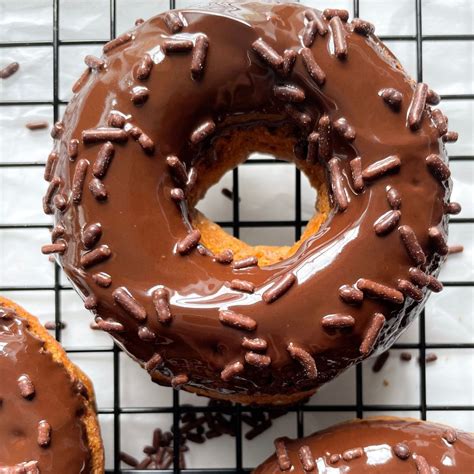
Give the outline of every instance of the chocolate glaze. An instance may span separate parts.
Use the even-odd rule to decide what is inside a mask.
[[[121,323],[124,331],[111,331],[120,345],[142,365],[158,352],[162,357],[161,373],[169,378],[186,373],[189,387],[205,389],[208,395],[227,394],[265,395],[303,393],[312,390],[363,358],[358,349],[376,312],[384,315],[386,320],[374,349],[385,350],[419,313],[428,295],[425,288],[420,303],[406,297],[402,305],[366,297],[361,305],[348,305],[339,296],[339,288],[365,278],[396,289],[398,279],[408,279],[409,268],[414,266],[396,230],[378,237],[372,226],[389,208],[386,197],[390,185],[397,190],[402,201],[400,224],[412,227],[427,258],[424,271],[436,275],[443,258],[432,249],[427,230],[435,225],[448,230],[444,207],[450,195],[451,181],[438,181],[428,169],[424,158],[436,153],[446,160],[443,144],[426,108],[418,130],[411,131],[406,118],[415,87],[391,54],[375,36],[356,34],[344,23],[347,58],[335,57],[331,31],[315,38],[311,49],[327,80],[320,88],[298,56],[289,77],[282,77],[251,48],[260,37],[283,57],[285,50],[301,51],[306,7],[296,4],[218,2],[202,9],[179,10],[183,28],[178,38],[194,41],[202,33],[210,42],[201,76],[191,77],[192,52],[164,54],[161,44],[172,36],[162,14],[135,27],[128,41],[107,51],[104,68],[90,72],[67,108],[63,121],[65,130],[53,149],[60,157],[52,166],[62,192],[70,198],[67,210],[55,212],[55,221],[62,224],[67,248],[57,259],[82,297],[95,296],[94,313],[102,319]],[[202,249],[181,255],[175,247],[191,229],[186,202],[176,203],[169,194],[176,185],[165,158],[175,154],[189,169],[195,165],[199,171],[214,163],[200,160],[215,138],[237,126],[251,128],[256,125],[293,126],[296,139],[307,138],[308,127],[298,128],[285,112],[285,104],[274,97],[274,86],[289,83],[304,91],[306,100],[299,106],[311,118],[315,128],[320,116],[327,115],[332,123],[343,117],[357,135],[350,143],[334,136],[336,157],[340,158],[341,176],[338,182],[347,196],[347,210],[333,213],[321,231],[306,240],[292,257],[267,267],[254,266],[239,270],[219,263]],[[88,190],[92,167],[102,143],[80,144],[79,158],[90,163],[79,204],[70,201],[72,181],[77,164],[67,157],[68,141],[80,137],[84,130],[108,126],[109,113],[114,110],[124,115],[131,137],[114,141],[115,154],[103,182],[108,198],[100,203]],[[226,365],[245,360],[241,341],[246,333],[219,323],[219,309],[229,309],[256,320],[257,328],[251,335],[267,340],[271,365],[261,368],[245,364],[245,370],[226,382],[220,375]],[[103,233],[98,244],[110,247],[111,257],[85,270],[80,263],[85,250],[80,235],[85,227],[99,222]],[[387,157],[397,156],[401,165],[387,172],[377,168],[361,193],[353,189],[349,160],[360,155],[362,170]],[[137,320],[112,298],[113,291],[124,286],[146,314],[146,320]],[[287,349],[291,342],[314,356],[319,374],[315,380],[307,377],[303,366],[293,359]],[[321,319],[328,314],[350,314],[356,321],[351,331],[328,331],[322,328]],[[166,324],[158,322],[152,294],[158,288],[167,288],[172,319]],[[289,272],[296,276],[296,284],[269,305],[261,295]],[[379,94],[385,88],[397,89],[403,98],[398,111],[393,110]],[[146,81],[135,77],[147,53],[154,63]],[[237,278],[254,284],[254,294],[232,289],[228,283]],[[156,147],[150,157],[136,140],[143,131]],[[135,106],[131,95],[144,86],[149,92],[146,104]],[[106,288],[94,283],[95,272],[106,272],[113,282]],[[200,126],[212,131],[211,136],[192,144]],[[147,342],[139,336],[147,325]]]
[[[288,467],[287,471],[296,474],[305,474],[299,455],[299,450],[304,446],[308,446],[316,465],[314,472],[335,474],[350,473],[418,473],[415,460],[419,456],[423,457],[432,470],[428,473],[471,473],[474,467],[474,438],[471,434],[455,430],[437,424],[412,420],[382,418],[342,423],[298,440],[281,439],[277,444],[280,453],[285,451],[292,467]],[[284,472],[278,465],[277,456],[273,455],[260,466],[256,468],[253,474],[275,474]],[[354,458],[354,453],[359,454],[363,449],[362,456]],[[282,467],[284,457],[280,456]]]
[[[13,469],[15,466],[35,460],[40,473],[90,473],[91,459],[88,447],[85,428],[80,418],[84,409],[84,400],[64,367],[54,361],[49,353],[45,351],[43,341],[30,332],[28,321],[19,316],[11,308],[0,306],[0,473],[21,472]]]

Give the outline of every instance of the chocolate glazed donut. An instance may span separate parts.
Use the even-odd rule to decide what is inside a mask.
[[[347,12],[328,10],[323,13],[295,4],[224,2],[202,9],[173,11],[153,18],[105,45],[103,58],[86,57],[87,70],[74,86],[75,93],[63,119],[53,129],[55,144],[44,173],[50,184],[44,200],[45,211],[56,218],[51,243],[43,248],[44,253],[55,253],[66,274],[95,315],[97,323],[149,372],[155,381],[208,396],[257,403],[290,403],[306,397],[346,368],[378,350],[386,349],[419,313],[430,290],[438,291],[443,287],[435,277],[446,254],[447,213],[459,212],[459,205],[448,202],[452,185],[443,142],[455,139],[442,113],[429,107],[440,99],[426,84],[415,84],[373,33],[373,25],[358,19],[348,22]],[[282,259],[261,261],[253,251],[243,252],[230,236],[233,249],[216,254],[209,241],[225,233],[193,210],[207,188],[256,149],[290,159],[317,184],[331,190],[322,225],[316,214],[302,240]],[[320,171],[323,184],[314,177]]]
[[[471,473],[474,465],[474,437],[470,434],[443,425],[411,419],[392,418],[391,417],[352,421],[339,424],[304,438],[296,440],[281,438],[275,440],[275,454],[256,469],[253,474],[275,474],[283,472],[290,472],[294,474],[303,474],[307,472],[324,473],[364,473],[368,472],[387,473],[413,473],[424,474],[447,473]]]

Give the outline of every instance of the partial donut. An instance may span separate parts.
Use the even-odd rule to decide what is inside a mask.
[[[407,474],[464,473],[472,472],[474,464],[474,435],[439,424],[411,419],[406,419],[387,417],[345,422],[315,433],[310,436],[296,440],[281,438],[275,440],[275,454],[254,470],[252,474],[273,474],[288,472],[293,474],[318,473],[403,473]]]
[[[36,318],[11,301],[0,296],[0,474],[26,473],[30,474],[69,473],[100,474],[104,472],[103,448],[95,408],[95,400],[92,385],[87,376],[71,363],[61,346],[44,328]]]
[[[75,93],[62,121],[54,129],[55,144],[44,174],[49,183],[43,208],[56,219],[51,242],[42,251],[54,254],[102,328],[145,368],[156,382],[209,396],[247,403],[292,403],[306,397],[343,370],[375,352],[387,349],[422,309],[429,292],[443,288],[436,276],[446,255],[447,213],[452,212],[450,174],[442,138],[448,135],[444,114],[429,107],[438,97],[425,83],[414,84],[387,48],[374,35],[372,25],[359,19],[347,22],[347,12],[328,10],[323,13],[297,4],[221,2],[202,9],[173,11],[157,16],[105,45],[103,58],[86,58],[87,70],[74,89]],[[223,174],[245,160],[252,151],[266,152],[295,163],[319,191],[315,212],[300,240],[291,247],[251,246],[230,235],[195,210],[196,203]]]

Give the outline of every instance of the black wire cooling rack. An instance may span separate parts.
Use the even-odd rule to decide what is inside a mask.
[[[179,433],[180,417],[185,412],[232,412],[235,423],[235,439],[229,438],[229,443],[235,442],[235,469],[180,469],[180,451],[179,436],[175,436],[173,449],[174,459],[173,467],[167,470],[132,471],[147,473],[192,472],[196,474],[227,473],[245,473],[251,471],[243,468],[243,451],[241,414],[259,410],[251,407],[236,405],[232,407],[180,405],[180,395],[178,391],[173,391],[173,403],[171,407],[125,408],[121,406],[120,393],[120,348],[114,345],[111,349],[80,348],[67,351],[71,353],[91,353],[104,352],[111,353],[113,358],[113,408],[99,410],[99,414],[113,415],[113,469],[108,469],[106,473],[132,472],[120,467],[121,435],[121,414],[169,413],[173,415],[173,433]],[[418,350],[420,363],[419,404],[388,405],[363,403],[363,365],[357,365],[355,372],[355,404],[331,405],[318,405],[308,404],[292,407],[288,411],[296,413],[296,431],[298,436],[304,436],[304,412],[353,412],[360,418],[371,412],[394,412],[417,411],[421,419],[427,419],[427,411],[474,411],[474,405],[428,405],[427,400],[427,389],[425,356],[428,349],[474,349],[474,343],[454,344],[427,344],[425,334],[425,312],[418,318],[419,332],[419,343],[397,343],[392,348]],[[60,108],[68,103],[60,99],[59,86],[59,58],[60,46],[102,45],[106,41],[88,40],[60,40],[60,0],[51,0],[53,15],[53,41],[0,42],[0,48],[47,46],[53,48],[53,101],[0,101],[0,107],[17,106],[53,106],[54,121],[59,120]],[[232,174],[233,194],[233,220],[218,223],[231,229],[237,238],[242,227],[280,227],[294,228],[294,237],[297,241],[306,222],[302,219],[301,174],[295,167],[294,175],[295,189],[295,219],[278,221],[242,221],[239,214],[239,169],[234,169]],[[423,43],[435,41],[474,41],[474,34],[446,35],[423,35],[422,29],[424,0],[412,0],[416,19],[416,35],[381,36],[382,40],[394,42],[410,42],[416,44],[416,73],[418,82],[423,81]],[[59,267],[55,265],[53,286],[0,286],[0,292],[54,291],[54,316],[56,324],[55,337],[61,342],[61,296],[64,291],[73,291],[68,287],[61,284]],[[52,229],[48,224],[19,223],[0,225],[0,232],[12,229]],[[117,0],[109,0],[110,39],[116,37],[117,11]],[[33,162],[0,162],[0,168],[44,167],[44,163]],[[442,95],[442,101],[474,101],[474,94]],[[443,282],[446,287],[474,287],[474,281]],[[474,218],[457,218],[451,218],[451,225],[474,224]],[[272,164],[276,160],[263,158],[247,161],[244,165]],[[353,0],[353,16],[358,17],[361,4],[369,0]],[[474,161],[474,156],[458,156],[450,156],[451,161]],[[176,8],[176,0],[169,0],[169,9]]]

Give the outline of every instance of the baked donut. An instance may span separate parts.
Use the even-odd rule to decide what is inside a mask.
[[[404,419],[392,417],[382,417],[345,422],[297,440],[282,438],[275,440],[275,454],[254,470],[253,474],[274,474],[285,472],[296,474],[311,472],[318,473],[363,473],[367,472],[428,474],[443,473],[471,473],[474,465],[474,435],[439,424],[411,419]]]
[[[327,10],[323,13],[298,4],[217,2],[204,9],[175,10],[155,17],[106,44],[102,58],[86,56],[87,69],[74,87],[75,93],[62,120],[53,127],[54,146],[44,173],[50,183],[43,202],[45,212],[55,216],[52,240],[42,251],[54,254],[102,329],[111,333],[117,342],[149,372],[156,382],[208,396],[246,403],[291,404],[313,393],[317,387],[375,351],[385,350],[419,313],[429,292],[443,288],[435,277],[446,254],[447,213],[458,212],[458,204],[449,202],[451,183],[443,142],[454,138],[441,111],[428,107],[440,98],[424,84],[414,84],[387,48],[373,34],[373,25],[356,18],[349,24],[345,10]],[[316,211],[300,240],[291,247],[250,246],[233,237],[194,209],[197,203],[225,172],[241,163],[255,150],[290,160],[307,175],[318,192]]]
[[[44,328],[36,318],[14,303],[0,296],[0,474],[70,473],[99,474],[104,472],[103,448],[96,416],[94,394],[91,382],[83,372],[73,365],[60,345]]]

